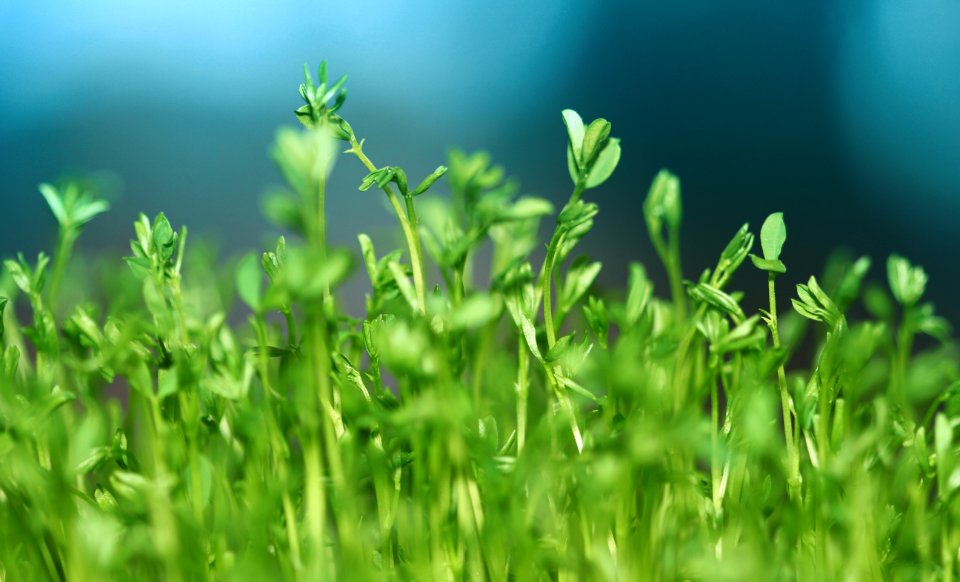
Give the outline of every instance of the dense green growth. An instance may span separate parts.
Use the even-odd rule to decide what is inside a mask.
[[[782,214],[772,214],[760,229],[760,255],[747,224],[736,230],[714,266],[685,281],[680,255],[681,197],[678,178],[663,171],[654,180],[641,211],[670,283],[669,300],[656,297],[646,266],[632,264],[624,292],[603,293],[594,285],[602,264],[574,252],[597,218],[600,187],[620,161],[620,144],[606,119],[585,124],[574,111],[563,111],[572,194],[559,213],[544,199],[525,196],[484,153],[451,152],[446,164],[419,182],[396,166],[377,166],[340,112],[345,96],[342,79],[330,86],[323,66],[316,86],[308,73],[296,114],[306,128],[281,130],[272,151],[290,190],[267,198],[266,214],[291,236],[266,253],[242,258],[225,278],[218,278],[209,249],[193,244],[162,215],[136,221],[131,257],[104,263],[101,281],[71,267],[71,252],[82,227],[108,206],[78,184],[40,187],[61,228],[55,255],[5,262],[0,390],[0,579],[137,580],[267,579],[720,580],[951,579],[957,567],[960,472],[956,432],[960,419],[960,362],[947,325],[923,300],[925,272],[897,255],[886,261],[887,288],[867,278],[871,260],[835,261],[824,276],[791,289],[782,282],[791,251]],[[402,249],[376,250],[369,236],[359,234],[359,253],[328,247],[324,203],[329,172],[343,148],[368,171],[354,197],[386,196],[402,230]],[[768,275],[768,310],[747,314],[730,283],[747,257]],[[362,317],[345,314],[338,288],[358,262],[371,282]],[[237,326],[226,316],[236,295],[244,305]],[[552,229],[543,252],[540,221]]]

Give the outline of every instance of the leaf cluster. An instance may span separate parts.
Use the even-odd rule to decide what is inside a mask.
[[[960,520],[960,359],[948,324],[923,297],[928,281],[924,270],[899,256],[889,257],[885,282],[871,279],[869,258],[843,259],[776,299],[789,257],[784,216],[773,212],[755,235],[745,223],[698,277],[687,278],[679,246],[683,209],[679,178],[664,169],[637,204],[660,264],[630,263],[622,290],[599,285],[603,263],[578,252],[601,216],[602,189],[620,162],[621,144],[604,118],[585,124],[573,110],[562,111],[572,192],[563,207],[523,190],[488,153],[451,150],[438,169],[414,185],[397,165],[375,165],[343,116],[345,77],[330,84],[323,64],[316,83],[307,71],[296,116],[306,127],[279,131],[271,152],[287,185],[266,198],[265,212],[282,231],[270,248],[224,262],[162,214],[137,219],[126,263],[111,257],[99,282],[90,278],[72,242],[107,204],[81,185],[40,186],[60,230],[55,253],[4,261],[0,298],[0,579],[477,579],[702,580],[948,579],[957,572]],[[326,196],[385,196],[404,236],[398,247],[358,232],[356,249],[335,248],[326,241]],[[361,163],[355,191],[326,191],[337,154],[336,139]],[[734,279],[747,257],[768,276],[766,289],[738,288]],[[361,310],[352,313],[348,294],[360,284],[367,294]],[[769,296],[769,308],[752,313],[745,296]],[[650,273],[663,268],[670,293],[658,293]],[[61,284],[75,291],[63,300],[56,291]],[[346,285],[355,270],[365,282]]]

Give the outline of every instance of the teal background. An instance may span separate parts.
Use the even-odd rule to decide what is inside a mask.
[[[333,75],[348,74],[349,99],[344,110],[376,163],[402,165],[414,177],[436,168],[448,146],[488,149],[531,192],[562,202],[569,192],[560,109],[571,106],[588,118],[606,116],[623,142],[622,165],[609,183],[589,196],[601,204],[601,215],[583,250],[605,259],[605,283],[622,282],[627,260],[655,263],[639,213],[648,183],[663,166],[681,175],[685,205],[685,275],[695,278],[744,220],[757,227],[769,211],[785,211],[790,237],[784,255],[791,284],[819,271],[829,250],[842,244],[880,259],[895,250],[926,266],[939,309],[958,321],[949,288],[959,285],[960,219],[960,5],[954,0],[918,0],[908,3],[812,0],[804,3],[675,1],[655,2],[549,0],[273,2],[127,2],[104,0],[73,3],[36,0],[0,4],[0,255],[51,248],[55,229],[35,185],[68,174],[108,171],[114,205],[81,239],[87,249],[124,249],[137,213],[165,210],[173,222],[221,241],[228,255],[254,248],[271,231],[258,210],[262,192],[280,179],[265,152],[278,125],[293,124],[302,64],[328,58]],[[353,159],[341,160],[329,201],[333,243],[355,247],[355,232],[393,229],[390,215],[374,192],[359,193],[356,186],[365,173]]]

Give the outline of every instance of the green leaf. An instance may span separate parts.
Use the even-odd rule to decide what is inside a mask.
[[[173,245],[173,240],[175,235],[171,225],[165,215],[161,212],[156,217],[153,223],[152,230],[153,242],[157,249]]]
[[[302,234],[305,230],[303,217],[300,203],[296,197],[285,191],[275,191],[269,193],[263,198],[261,207],[264,214],[270,222],[279,227],[289,229]]]
[[[223,372],[205,377],[201,385],[205,390],[229,400],[238,400],[242,398],[246,395],[248,386],[240,379],[235,378],[226,373]]]
[[[541,198],[527,197],[519,199],[513,204],[506,207],[497,213],[495,220],[497,222],[502,222],[524,220],[550,215],[554,212],[554,207],[549,201]]]
[[[782,213],[778,212],[769,215],[764,222],[761,229],[760,236],[764,259],[768,261],[775,261],[779,260],[782,249],[787,237],[786,229]]]
[[[544,358],[545,362],[552,363],[561,359],[567,350],[569,349],[574,338],[574,333],[572,333],[557,339],[556,343],[550,348]]]
[[[673,230],[679,228],[682,217],[682,208],[680,192],[680,184],[678,178],[666,170],[661,170],[654,179],[646,197],[643,210],[646,223],[651,236],[661,236],[662,224],[664,219]]]
[[[812,374],[801,395],[798,390],[795,396],[795,400],[799,403],[797,407],[797,421],[802,429],[807,431],[810,427],[820,398],[829,398],[825,395],[821,395],[821,386],[820,379],[818,374]]]
[[[34,294],[39,295],[43,290],[45,285],[46,269],[51,259],[43,252],[38,253],[37,262],[32,274],[32,282],[31,284]]]
[[[646,309],[653,292],[653,285],[649,279],[642,264],[634,262],[629,265],[628,291],[625,306],[624,316],[626,325],[631,326],[635,324],[640,318]]]
[[[835,294],[837,299],[836,301],[841,310],[844,310],[856,300],[860,295],[863,280],[870,268],[871,264],[870,258],[866,256],[862,256],[847,269],[839,285]]]
[[[538,361],[543,362],[544,360],[538,347],[535,327],[526,314],[519,312],[518,317],[520,325],[520,329],[523,337],[531,353]]]
[[[591,295],[587,297],[586,305],[582,308],[587,325],[597,338],[600,345],[603,349],[607,349],[607,339],[610,323],[610,316],[605,304],[602,299],[599,299]]]
[[[131,246],[136,256],[146,256],[150,253],[152,236],[151,232],[152,228],[151,224],[148,218],[145,214],[141,213],[134,225],[136,236],[136,241],[131,241]]]
[[[358,236],[358,240],[361,250],[361,254],[369,277],[372,283],[376,285],[378,266],[374,246],[369,236],[361,232]]]
[[[361,191],[366,191],[374,185],[383,174],[385,170],[383,169],[378,169],[369,173],[362,179],[360,184],[358,188]]]
[[[910,312],[904,320],[903,324],[919,332],[927,334],[942,342],[949,342],[952,331],[952,327],[948,321],[936,315],[933,304],[929,303],[925,303],[917,307]]]
[[[26,294],[32,297],[41,293],[43,289],[45,280],[45,270],[50,261],[44,252],[38,254],[36,267],[32,269],[22,254],[18,254],[17,261],[9,260],[4,261],[4,266],[19,289]]]
[[[84,475],[92,471],[97,470],[105,464],[111,457],[111,447],[101,446],[91,450],[84,459],[80,461],[74,469],[74,474],[79,475]]]
[[[408,196],[407,181],[405,172],[401,168],[390,166],[385,167],[375,170],[363,178],[359,187],[359,191],[366,191],[374,185],[381,189],[385,188],[391,181],[396,183],[402,195]]]
[[[441,165],[432,173],[425,178],[409,195],[413,197],[421,195],[425,192],[438,180],[445,174],[447,173],[448,169],[446,166]]]
[[[435,361],[431,352],[429,338],[422,328],[406,320],[395,319],[388,322],[380,333],[380,340],[379,351],[385,363],[396,372],[419,376],[429,376],[435,373]],[[436,414],[438,410],[434,409],[430,414]]]
[[[174,253],[176,240],[176,235],[171,225],[165,215],[161,212],[155,217],[152,229],[152,239],[154,247],[161,262],[165,263],[171,259]]]
[[[277,281],[280,277],[282,264],[281,259],[276,252],[266,251],[261,255],[261,265],[271,281]]]
[[[605,119],[600,118],[591,122],[585,131],[582,144],[581,157],[582,165],[589,168],[592,167],[594,162],[602,149],[607,145],[611,130],[611,124]]]
[[[371,359],[375,361],[379,358],[379,353],[380,337],[383,328],[387,321],[387,316],[381,315],[371,320],[365,320],[362,324],[362,336],[364,347]]]
[[[956,457],[952,446],[953,434],[953,422],[947,419],[943,412],[936,414],[934,435],[935,449],[937,464],[937,480],[938,498],[947,499],[957,486],[957,480],[953,477],[956,470]]]
[[[760,315],[754,315],[739,324],[719,339],[715,344],[714,348],[718,351],[723,353],[763,347],[766,341],[766,333],[762,327],[758,327]]]
[[[59,409],[77,398],[76,394],[70,391],[60,389],[59,386],[55,386],[53,390],[39,402],[37,414],[39,419],[44,419],[48,418],[52,415]]]
[[[603,183],[611,176],[618,164],[621,154],[620,140],[617,138],[610,138],[605,146],[598,155],[590,169],[585,185],[587,189],[595,188]]]
[[[85,345],[99,349],[103,341],[102,333],[96,323],[84,307],[78,306],[75,312],[67,321],[65,325],[76,334]]]
[[[568,144],[567,151],[567,164],[568,172],[573,183],[577,184],[580,178],[580,171],[577,165],[578,163],[575,159],[573,150]]]
[[[751,253],[750,257],[755,267],[761,270],[772,273],[781,274],[786,273],[786,268],[784,263],[778,259],[774,260],[765,259]]]
[[[283,357],[288,356],[296,352],[296,348],[289,346],[282,347],[278,346],[266,345],[268,346],[255,346],[250,349],[250,353],[257,355],[264,353],[270,358]]]
[[[315,194],[317,186],[326,180],[333,168],[338,153],[333,136],[328,126],[319,126],[311,129],[301,130],[290,128],[283,128],[278,131],[271,152],[272,156],[292,189],[306,199],[312,198]]]
[[[811,277],[808,282],[807,287],[813,296],[820,305],[831,308],[835,312],[839,313],[839,311],[832,300],[822,289],[819,285],[815,277]]]
[[[97,485],[94,492],[94,498],[99,508],[104,512],[108,514],[119,511],[119,505],[115,497],[106,489],[99,485]]]
[[[103,200],[85,200],[75,207],[72,215],[71,222],[76,226],[85,224],[91,220],[96,216],[109,210],[110,204]]]
[[[706,303],[730,315],[734,322],[739,324],[744,322],[745,316],[742,310],[735,299],[730,295],[706,283],[701,283],[691,286],[688,290],[689,295],[694,299],[702,303]]]
[[[582,119],[578,113],[570,109],[566,109],[562,111],[562,116],[567,129],[569,141],[569,146],[572,152],[574,162],[577,168],[583,168],[582,157],[582,149],[585,131]]]
[[[159,369],[157,376],[157,395],[158,399],[162,400],[167,397],[176,393],[179,388],[179,379],[175,370],[169,369]]]
[[[822,322],[833,328],[843,323],[843,316],[838,307],[826,293],[822,290],[814,277],[811,277],[806,285],[802,284],[797,285],[797,291],[799,299],[792,299],[791,302],[795,310],[801,315],[809,319]]]
[[[396,183],[402,195],[406,196],[409,194],[406,175],[402,169],[398,167],[393,167],[388,178],[385,176],[378,181],[378,187],[383,188],[387,185],[390,180]]]
[[[244,256],[238,264],[236,271],[236,282],[238,293],[243,301],[255,312],[260,311],[262,292],[262,277],[261,266],[255,254],[251,253]]]
[[[489,415],[479,420],[478,433],[481,438],[492,451],[496,451],[499,444],[499,434],[496,419],[492,416]]]
[[[869,283],[866,287],[863,294],[863,303],[869,314],[876,319],[886,321],[891,321],[894,317],[895,306],[893,300],[883,287],[879,284]]]
[[[115,458],[119,466],[124,469],[128,469],[129,462],[128,443],[126,435],[122,428],[117,428],[114,434],[111,447]]]
[[[143,280],[143,288],[142,292],[144,301],[156,324],[159,329],[166,332],[173,328],[173,318],[163,292],[152,277],[148,277]]]
[[[39,191],[45,199],[47,203],[59,224],[63,226],[67,225],[69,221],[68,215],[61,198],[61,193],[53,186],[46,183],[39,184]]]
[[[4,315],[5,309],[8,303],[8,298],[4,297],[0,297],[0,345],[2,345],[5,329]]]
[[[737,232],[725,248],[721,255],[714,272],[715,276],[715,282],[718,287],[722,287],[739,267],[745,259],[752,248],[754,241],[754,235],[749,232],[749,225],[745,223]],[[756,258],[754,262],[756,265]]]
[[[581,385],[569,378],[563,377],[558,377],[558,383],[581,396],[586,398],[596,404],[600,404],[600,399],[594,394]]]
[[[332,289],[343,281],[349,273],[352,265],[350,256],[346,251],[336,250],[323,254],[317,248],[288,248],[287,253],[287,260],[283,270],[284,274],[283,284],[291,294],[302,299],[310,299],[320,297],[326,289]]]
[[[7,378],[11,378],[16,375],[18,370],[21,356],[20,350],[16,346],[10,345],[3,351],[2,360],[0,363],[3,372]],[[4,338],[0,337],[0,341]]]
[[[912,306],[916,304],[924,293],[927,281],[927,276],[923,268],[919,266],[913,266],[907,259],[895,254],[889,257],[887,264],[887,269],[889,285],[894,298],[903,306]]]
[[[305,127],[309,128],[313,127],[312,112],[310,105],[303,105],[295,110],[294,112],[297,118]],[[301,94],[304,95],[305,93],[303,89],[305,85],[301,85]]]
[[[580,300],[594,282],[602,267],[601,262],[594,262],[590,263],[586,258],[580,258],[571,265],[567,272],[565,282],[562,288],[562,294],[560,298],[560,304],[565,311],[571,309],[576,302]]]
[[[124,259],[131,271],[137,279],[143,279],[149,275],[151,271],[151,263],[147,258],[139,257],[124,257]]]
[[[567,204],[561,211],[557,219],[558,227],[568,231],[585,224],[592,220],[599,213],[599,207],[594,203],[588,203],[581,200],[576,200]]]
[[[23,262],[21,256],[21,262],[14,261],[9,259],[4,261],[4,266],[18,288],[24,293],[29,295],[32,290],[32,277],[29,268]]]
[[[402,295],[412,310],[415,311],[419,310],[415,289],[409,278],[404,270],[398,262],[395,261],[388,263],[388,267]]]
[[[452,330],[473,329],[484,326],[498,318],[501,312],[501,303],[493,296],[478,293],[465,298],[451,313],[449,319]]]

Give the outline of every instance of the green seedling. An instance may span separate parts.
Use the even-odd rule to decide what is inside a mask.
[[[287,184],[264,199],[265,214],[283,231],[269,247],[223,262],[163,214],[135,221],[130,257],[104,257],[99,282],[65,267],[82,229],[108,205],[78,184],[40,187],[60,229],[55,252],[5,260],[0,289],[0,580],[720,580],[953,580],[960,546],[960,467],[956,434],[960,419],[960,359],[948,325],[923,298],[927,273],[897,255],[889,258],[886,282],[871,280],[869,259],[835,261],[824,275],[798,277],[791,310],[778,309],[776,283],[787,277],[784,215],[771,213],[756,236],[744,223],[697,279],[684,280],[680,251],[682,204],[679,178],[663,170],[640,205],[653,248],[635,248],[637,258],[654,254],[663,265],[630,263],[622,290],[598,285],[604,261],[577,253],[601,215],[604,189],[625,152],[604,118],[585,124],[573,110],[562,111],[572,192],[562,208],[528,193],[484,152],[451,150],[435,172],[412,182],[399,166],[375,166],[345,115],[345,77],[330,84],[323,64],[316,79],[306,72],[296,116],[304,127],[280,129],[270,152]],[[399,249],[359,232],[352,250],[329,245],[326,196],[386,196],[404,237]],[[327,191],[341,143],[363,168],[339,165],[361,191]],[[350,312],[342,286],[357,270],[368,283],[363,307]],[[768,276],[766,289],[743,288],[735,278],[747,257]],[[664,268],[670,297],[658,293],[649,274]],[[766,292],[767,308],[753,313],[749,298]]]

